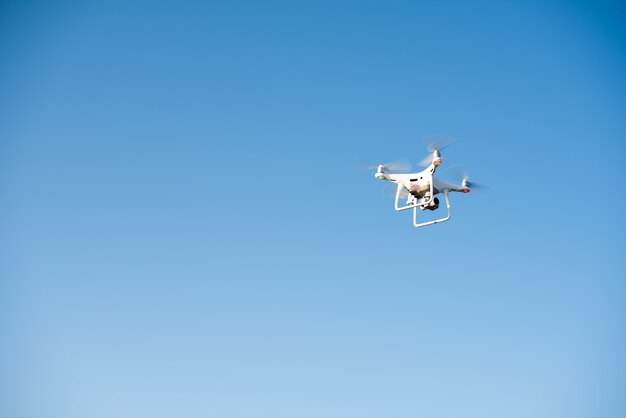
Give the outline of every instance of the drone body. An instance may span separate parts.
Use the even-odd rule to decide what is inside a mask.
[[[379,165],[375,174],[375,178],[379,180],[388,181],[397,184],[397,189],[395,199],[395,210],[398,211],[413,209],[413,223],[415,227],[421,227],[443,222],[448,221],[451,215],[449,195],[449,192],[454,192],[469,193],[471,185],[466,175],[458,185],[444,181],[435,177],[435,173],[441,162],[440,150],[435,148],[433,152],[432,160],[426,169],[420,172],[406,174],[388,173],[384,165]],[[420,223],[417,222],[417,210],[429,210],[433,211],[439,208],[439,199],[435,196],[438,194],[443,194],[446,202],[447,210],[447,216],[439,219]],[[406,203],[400,207],[400,199],[405,196],[407,197]]]

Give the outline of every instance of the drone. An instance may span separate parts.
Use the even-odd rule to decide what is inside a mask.
[[[441,147],[431,145],[428,149],[433,153],[420,163],[426,167],[422,172],[403,174],[395,173],[398,169],[391,164],[377,166],[375,178],[379,180],[392,182],[398,184],[395,196],[395,211],[413,210],[413,225],[418,228],[448,221],[451,216],[451,208],[449,196],[450,192],[468,193],[478,185],[471,183],[467,174],[463,174],[459,184],[450,183],[435,177],[435,172],[441,164]],[[422,211],[427,210],[434,211],[439,208],[440,201],[435,195],[444,194],[447,210],[447,216],[434,220],[418,223],[417,218],[418,209]],[[403,206],[399,206],[402,197],[406,197],[406,201]]]

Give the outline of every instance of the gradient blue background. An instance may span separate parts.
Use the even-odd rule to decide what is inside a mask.
[[[626,417],[626,271],[625,264],[626,10],[621,2],[349,2],[191,2],[3,3],[0,20],[0,415],[8,417],[274,417]],[[353,169],[356,161],[382,162],[402,157],[417,161],[425,156],[424,137],[449,137],[456,142],[444,152],[444,167],[462,163],[476,181],[490,185],[486,193],[452,196],[453,218],[449,223],[419,230],[412,228],[410,214],[393,212],[391,199],[370,173]]]

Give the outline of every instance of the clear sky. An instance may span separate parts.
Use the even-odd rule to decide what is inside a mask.
[[[217,417],[221,418],[398,417],[622,417],[626,415],[626,300],[624,168],[626,145],[626,9],[622,2],[592,1],[361,2],[351,1],[279,2],[205,2],[111,1],[54,3],[25,1],[0,6],[0,415],[15,418],[58,418]],[[462,164],[476,181],[490,186],[486,192],[452,196],[452,221],[416,231],[408,213],[396,213],[373,173],[355,170],[355,161],[421,160],[426,137],[453,138],[442,167]]]

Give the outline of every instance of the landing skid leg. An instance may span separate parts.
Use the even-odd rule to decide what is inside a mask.
[[[445,199],[448,213],[446,217],[439,219],[431,221],[421,223],[417,224],[417,207],[413,207],[414,211],[413,222],[415,227],[422,227],[439,223],[447,221],[450,219],[451,215],[450,203],[448,193],[449,193],[447,189],[443,191]]]

